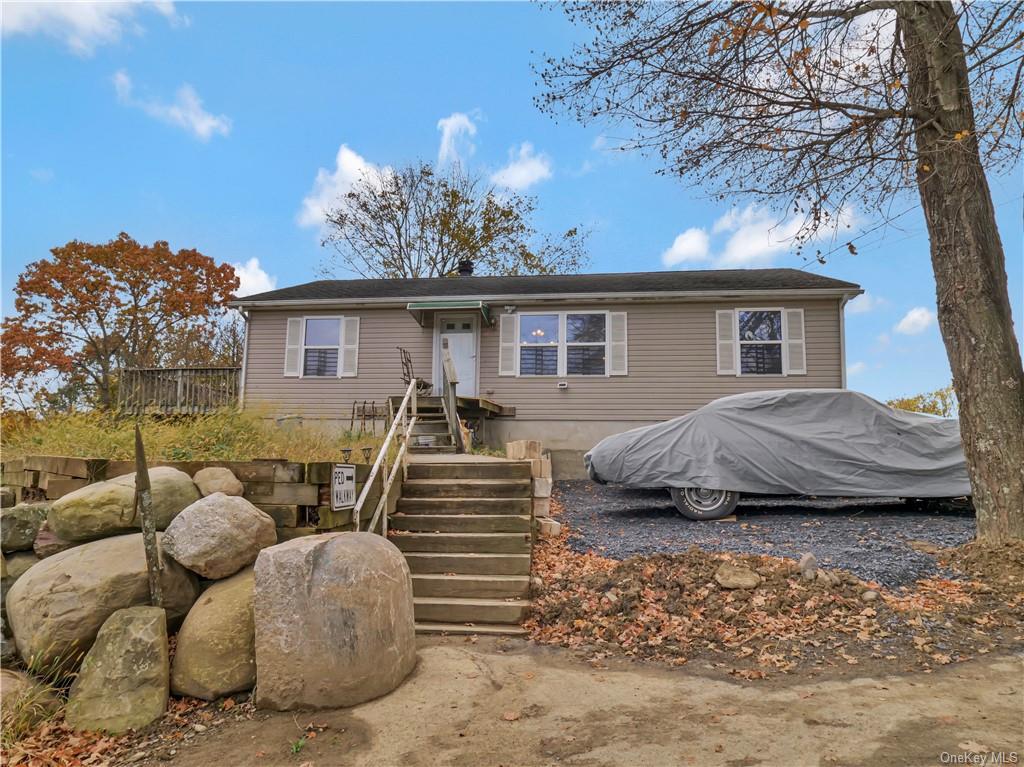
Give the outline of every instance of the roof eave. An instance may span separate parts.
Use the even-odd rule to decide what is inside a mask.
[[[843,287],[829,288],[799,288],[690,291],[648,291],[600,293],[518,294],[476,295],[463,297],[443,296],[414,296],[371,298],[317,298],[262,300],[236,299],[227,304],[234,309],[262,309],[304,307],[332,308],[339,307],[404,308],[410,302],[444,301],[459,298],[476,301],[511,304],[516,303],[538,303],[576,301],[599,302],[634,301],[661,301],[687,299],[702,301],[752,296],[795,296],[816,298],[841,297],[851,298],[864,292],[861,287]]]

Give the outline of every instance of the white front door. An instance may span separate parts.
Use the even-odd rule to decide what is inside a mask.
[[[446,344],[455,366],[458,378],[456,392],[458,396],[477,397],[477,336],[476,331],[477,323],[475,315],[459,315],[457,316],[443,316],[438,319],[437,372],[435,379],[435,386],[439,386],[441,381],[441,350]]]

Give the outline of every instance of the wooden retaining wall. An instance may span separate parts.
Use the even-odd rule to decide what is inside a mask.
[[[317,532],[353,530],[352,510],[332,512],[330,508],[330,485],[333,463],[323,462],[305,464],[275,459],[259,459],[252,461],[149,461],[149,467],[171,466],[193,476],[204,467],[221,467],[229,469],[243,484],[245,498],[275,519],[280,541]],[[7,460],[0,464],[2,484],[14,489],[17,501],[54,500],[91,483],[135,472],[134,461],[48,456],[28,456],[22,459]],[[365,529],[379,500],[383,481],[379,473],[364,507],[360,528]],[[356,464],[357,498],[370,472],[371,464]],[[394,512],[402,483],[396,482],[391,488],[387,512]]]

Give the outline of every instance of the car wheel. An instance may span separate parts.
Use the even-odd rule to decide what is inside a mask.
[[[680,514],[692,520],[716,520],[727,516],[733,512],[739,500],[739,493],[734,491],[708,489],[704,488],[671,488],[670,494]]]

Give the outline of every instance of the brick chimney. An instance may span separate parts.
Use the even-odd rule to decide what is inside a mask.
[[[470,259],[461,259],[458,263],[457,270],[458,276],[463,277],[472,276],[474,268],[473,261]]]

